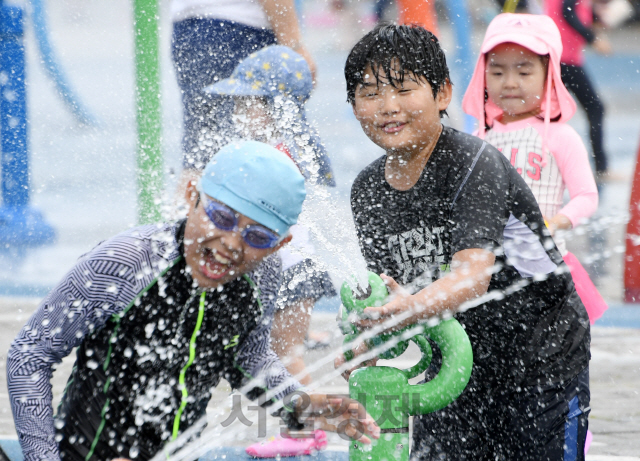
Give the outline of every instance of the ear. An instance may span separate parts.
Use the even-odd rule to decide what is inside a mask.
[[[280,241],[275,247],[268,249],[266,253],[265,252],[261,258],[263,258],[276,252],[278,251],[292,240],[292,236],[293,235],[289,234]]]
[[[448,79],[440,88],[436,96],[436,103],[437,101],[439,111],[443,111],[447,109],[452,99],[452,84]]]
[[[189,206],[190,210],[193,208],[198,197],[198,191],[196,186],[197,182],[197,179],[192,178],[187,181],[185,192],[185,198],[186,202]]]
[[[289,234],[279,243],[274,248],[274,252],[279,250],[284,246],[289,243],[292,239],[292,235],[290,234]]]

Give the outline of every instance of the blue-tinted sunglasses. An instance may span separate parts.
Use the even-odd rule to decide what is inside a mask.
[[[200,196],[205,212],[215,227],[225,231],[239,231],[244,241],[250,246],[257,249],[266,249],[275,247],[282,239],[279,235],[265,227],[260,225],[248,225],[241,230],[237,228],[238,222],[238,217],[235,211],[222,203],[210,200],[201,193]]]

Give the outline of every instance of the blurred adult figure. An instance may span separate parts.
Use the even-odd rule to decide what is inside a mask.
[[[563,52],[561,58],[561,71],[563,83],[574,95],[586,113],[590,127],[590,140],[595,162],[596,178],[599,181],[607,180],[609,176],[607,156],[604,149],[603,132],[604,106],[592,82],[584,68],[584,47],[589,44],[595,52],[606,55],[611,54],[612,48],[607,38],[593,28],[593,12],[591,0],[546,0],[545,11],[554,21],[560,30],[563,46]]]
[[[374,15],[376,22],[380,22],[384,20],[387,10],[393,6],[393,0],[374,0]]]
[[[233,103],[228,96],[204,94],[203,88],[229,77],[239,62],[255,51],[277,43],[290,47],[305,58],[314,77],[316,66],[303,42],[293,0],[172,0],[171,8],[173,21],[172,54],[178,82],[182,95],[184,116],[183,155],[183,171],[178,190],[183,190],[189,180],[195,179],[211,157],[234,136],[232,119]]]

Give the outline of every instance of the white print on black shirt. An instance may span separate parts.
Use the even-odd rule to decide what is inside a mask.
[[[421,226],[400,234],[391,235],[387,237],[388,249],[397,265],[402,278],[397,282],[405,284],[417,277],[429,279],[428,283],[440,277],[446,263],[444,253],[444,242],[443,236],[445,228],[443,226],[431,228]]]

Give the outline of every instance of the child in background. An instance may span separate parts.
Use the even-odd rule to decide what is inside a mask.
[[[173,25],[171,50],[177,82],[181,91],[183,107],[182,170],[179,189],[183,190],[190,179],[199,178],[199,173],[211,157],[234,136],[231,118],[233,103],[230,98],[223,96],[207,96],[202,89],[230,76],[237,65],[250,54],[267,46],[278,44],[293,48],[306,59],[310,66],[315,70],[315,64],[303,41],[294,0],[171,0],[170,7]]]
[[[587,152],[578,134],[566,122],[575,114],[576,106],[560,77],[560,60],[562,45],[557,27],[549,17],[541,15],[507,14],[498,15],[488,27],[473,77],[463,99],[463,110],[479,120],[479,136],[500,150],[517,170],[534,194],[556,243],[571,271],[577,291],[584,303],[592,325],[603,313],[607,306],[576,257],[567,251],[564,239],[557,231],[571,229],[597,211],[598,193],[590,166]],[[567,187],[571,200],[563,207],[563,196]]]
[[[230,78],[221,81],[205,89],[209,94],[232,96],[235,103],[233,119],[241,138],[258,140],[272,145],[292,158],[304,176],[308,184],[333,187],[335,183],[329,159],[323,145],[306,119],[304,105],[312,91],[312,77],[308,65],[302,56],[285,46],[270,46],[250,55],[237,66]],[[321,343],[323,339],[318,332],[315,339],[308,333],[311,313],[316,301],[324,296],[331,297],[337,294],[328,273],[313,260],[314,248],[309,239],[309,229],[299,224],[291,227],[292,240],[291,249],[284,249],[279,252],[283,263],[283,279],[278,297],[278,308],[274,313],[272,325],[272,346],[291,374],[295,376],[304,384],[309,384],[311,380],[305,369],[303,354],[305,347],[305,336],[309,334],[306,344]],[[307,454],[326,446],[326,435],[320,430],[314,432],[314,437],[294,439],[278,437],[265,443],[254,444],[247,449],[248,454],[256,457],[289,456]]]

